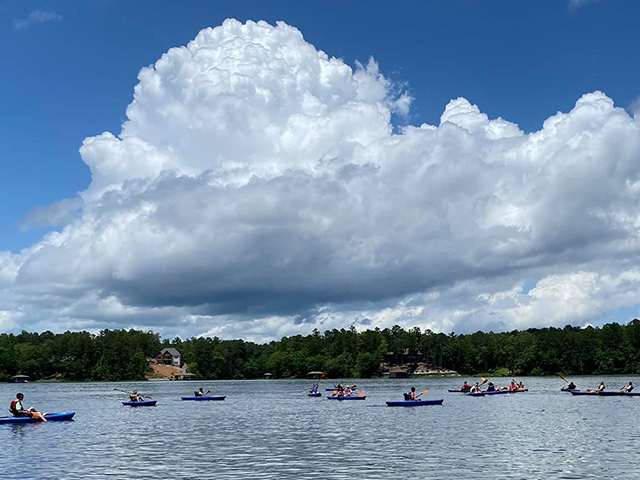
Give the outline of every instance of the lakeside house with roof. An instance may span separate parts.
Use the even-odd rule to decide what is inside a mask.
[[[181,367],[183,363],[181,354],[177,349],[173,348],[165,348],[156,356],[156,360],[158,364],[168,365],[176,367]]]

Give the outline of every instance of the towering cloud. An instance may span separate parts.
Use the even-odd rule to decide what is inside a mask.
[[[153,326],[168,334],[210,334],[257,339],[351,324],[367,326],[416,325],[440,330],[521,327],[594,321],[612,310],[638,305],[640,274],[633,266],[640,250],[638,238],[640,183],[640,123],[599,91],[582,96],[571,111],[549,117],[541,130],[527,135],[506,119],[491,119],[462,97],[446,105],[439,125],[408,126],[396,134],[391,123],[392,112],[407,113],[412,99],[381,74],[375,61],[353,68],[315,48],[291,25],[227,21],[220,27],[202,30],[188,46],[170,49],[155,65],[142,69],[120,134],[105,133],[85,139],[79,152],[92,173],[92,183],[81,195],[81,210],[65,226],[19,254],[0,253],[0,325],[4,328],[96,328],[104,326]]]

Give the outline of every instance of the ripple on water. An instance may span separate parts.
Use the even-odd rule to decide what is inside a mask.
[[[478,398],[445,392],[459,385],[457,379],[375,380],[358,382],[368,399],[360,402],[333,402],[305,397],[308,381],[202,382],[204,388],[228,396],[224,402],[182,402],[179,396],[193,390],[193,384],[178,382],[151,382],[135,384],[31,384],[23,386],[28,402],[48,411],[76,410],[76,422],[12,426],[0,426],[0,436],[7,458],[18,459],[0,464],[0,478],[77,479],[127,478],[193,478],[210,476],[220,479],[299,478],[313,474],[326,479],[362,478],[387,480],[414,476],[433,479],[451,479],[473,472],[495,479],[546,479],[627,478],[640,460],[640,434],[630,423],[640,414],[640,399],[575,397],[558,391],[562,383],[553,378],[523,379],[532,388],[529,393]],[[411,409],[387,408],[383,401],[398,398],[411,384],[430,389],[429,398],[445,398],[444,405]],[[157,407],[135,409],[121,406],[122,394],[112,390],[116,388],[141,390],[159,400]],[[8,404],[15,393],[12,385],[0,385],[0,396]],[[636,378],[611,378],[604,381],[612,386]],[[598,379],[577,379],[582,383],[596,384]]]

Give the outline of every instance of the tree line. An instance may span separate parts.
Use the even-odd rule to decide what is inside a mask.
[[[311,335],[286,337],[263,345],[241,340],[222,340],[218,338],[161,339],[158,333],[133,330],[104,330],[97,334],[85,332],[0,334],[0,380],[10,380],[15,374],[28,375],[31,379],[58,378],[74,381],[115,381],[144,379],[148,371],[148,358],[154,358],[164,346],[179,349],[190,371],[202,379],[260,379],[267,371],[275,378],[304,378],[309,371],[322,371],[330,378],[371,377],[376,375],[387,352],[421,352],[425,363],[453,370],[466,375],[503,372],[515,375],[533,375],[640,374],[640,320],[636,319],[625,325],[611,323],[598,328],[586,327],[543,328],[497,333],[447,334],[414,328],[405,330],[398,326],[359,332],[354,328],[329,330],[322,333],[316,330]]]

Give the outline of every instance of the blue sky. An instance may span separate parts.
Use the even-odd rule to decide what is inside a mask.
[[[205,334],[263,340],[330,327],[416,325],[444,332],[625,321],[639,312],[640,198],[640,3],[618,0],[348,2],[342,1],[110,1],[71,2],[61,1],[12,1],[0,3],[0,43],[3,47],[0,95],[0,330],[152,327],[167,335]],[[73,198],[77,216],[63,216],[60,225],[34,226],[24,221],[36,209],[45,217],[55,215],[51,204]],[[399,108],[398,98],[413,98],[408,115]],[[327,63],[317,51],[339,60]]]
[[[303,31],[306,40],[333,56],[341,57],[350,65],[373,56],[391,79],[406,83],[414,99],[411,118],[396,120],[401,124],[437,123],[443,108],[450,99],[463,95],[492,118],[499,116],[518,124],[525,131],[539,130],[544,119],[559,110],[567,111],[581,94],[600,89],[626,109],[640,93],[640,63],[638,59],[640,3],[604,0],[574,8],[564,1],[526,2],[501,1],[381,2],[304,2],[114,1],[100,0],[89,2],[22,1],[6,2],[0,8],[0,41],[3,46],[4,67],[0,79],[0,167],[4,173],[0,179],[0,248],[15,251],[30,245],[44,234],[42,229],[20,230],[19,225],[33,208],[72,196],[89,185],[90,172],[77,153],[84,137],[119,129],[140,68],[154,62],[167,48],[185,44],[203,27],[219,25],[225,18],[264,20],[273,23],[281,19]],[[16,28],[16,23],[36,11],[55,13],[60,18]]]

